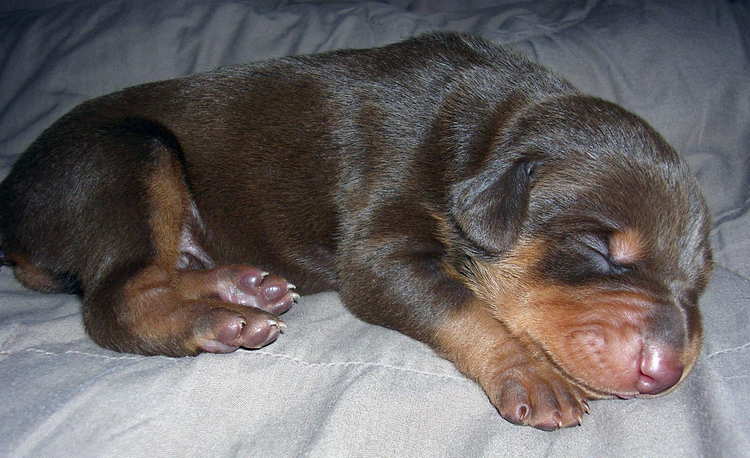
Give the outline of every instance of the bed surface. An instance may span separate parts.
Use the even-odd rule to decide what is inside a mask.
[[[134,84],[208,70],[221,65],[349,47],[372,47],[436,29],[470,32],[509,45],[562,74],[586,92],[620,103],[650,121],[686,158],[703,187],[714,219],[715,275],[702,301],[706,337],[702,356],[691,377],[672,394],[655,400],[595,401],[582,427],[548,433],[511,425],[500,418],[482,391],[425,346],[393,331],[364,324],[347,312],[334,292],[304,297],[285,317],[290,329],[278,342],[260,350],[179,359],[118,354],[98,347],[84,335],[78,298],[65,295],[44,295],[21,288],[7,268],[0,271],[0,456],[384,456],[750,456],[750,228],[750,4],[741,1],[639,2],[593,0],[566,2],[407,0],[385,2],[177,0],[163,1],[10,1],[0,6],[0,177],[6,176],[13,161],[45,127],[81,101]]]

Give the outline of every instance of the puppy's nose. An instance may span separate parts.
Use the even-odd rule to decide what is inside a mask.
[[[639,393],[654,395],[662,392],[674,386],[680,379],[683,373],[684,367],[680,360],[679,355],[671,347],[664,345],[651,345],[643,348],[640,365],[640,376],[636,386]]]

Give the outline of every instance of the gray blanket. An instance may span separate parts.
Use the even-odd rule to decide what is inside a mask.
[[[0,7],[0,177],[4,176],[19,153],[47,126],[80,101],[133,84],[207,70],[217,66],[291,54],[380,45],[430,30],[455,30],[475,33],[512,46],[567,77],[583,90],[617,102],[647,118],[686,157],[704,189],[714,218],[712,237],[718,268],[702,302],[706,333],[704,352],[692,376],[673,394],[655,400],[595,401],[582,427],[547,433],[503,422],[480,389],[425,346],[398,333],[362,323],[345,310],[334,292],[305,297],[286,317],[290,329],[278,342],[260,350],[177,359],[119,354],[97,347],[84,334],[77,297],[41,294],[22,289],[7,268],[0,273],[0,456],[47,456],[381,456],[385,457],[464,456],[750,456],[750,342],[748,300],[750,289],[750,10],[748,3],[713,0],[681,2],[576,1],[568,2],[401,0],[367,2],[198,0],[91,1],[7,0]]]

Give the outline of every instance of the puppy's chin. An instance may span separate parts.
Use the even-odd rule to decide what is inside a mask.
[[[701,337],[700,318],[696,308],[689,326],[682,311],[672,304],[664,304],[647,294],[613,289],[595,285],[569,286],[545,280],[532,271],[538,257],[543,251],[535,242],[521,246],[499,264],[475,264],[472,277],[479,280],[469,286],[491,309],[492,314],[526,345],[542,352],[573,382],[594,398],[616,397],[625,398],[661,395],[670,391],[688,374],[699,354]]]

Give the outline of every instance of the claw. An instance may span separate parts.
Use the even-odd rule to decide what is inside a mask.
[[[583,400],[581,401],[585,412],[587,415],[590,414],[590,409],[589,405],[586,400]]]
[[[553,429],[557,430],[561,429],[563,426],[562,418],[561,417],[559,412],[553,416],[553,421],[556,421],[556,427]]]
[[[297,288],[296,287],[294,284],[290,283],[289,284],[288,282],[287,287],[289,290],[293,290]]]
[[[291,293],[292,300],[296,303],[302,297],[298,294],[293,292],[294,293]]]
[[[285,322],[281,321],[275,321],[269,320],[268,323],[272,326],[277,327],[282,334],[287,328],[287,326]]]

